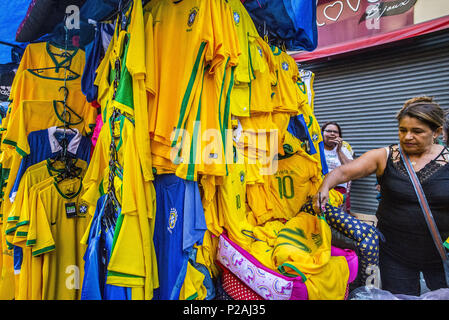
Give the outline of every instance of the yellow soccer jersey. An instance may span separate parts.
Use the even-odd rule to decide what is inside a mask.
[[[145,181],[140,168],[140,159],[135,157],[137,151],[136,132],[132,123],[125,117],[121,130],[121,134],[123,138],[123,182],[121,208],[121,213],[118,219],[120,222],[115,231],[113,247],[108,267],[108,276],[107,283],[125,286],[129,286],[144,289],[139,294],[139,298],[150,300],[153,296],[153,289],[158,287],[157,267],[153,241],[155,204],[156,197],[154,187],[151,181]]]
[[[222,218],[228,237],[234,242],[244,249],[248,249],[251,239],[246,234],[252,233],[252,227],[247,220],[246,209],[246,172],[244,163],[240,164],[233,164],[229,166],[229,173],[223,180],[223,184],[217,187],[218,191],[217,195],[218,207],[218,211]]]
[[[41,101],[25,100],[19,104],[14,115],[10,120],[9,128],[2,137],[3,141],[3,147],[8,146],[15,146],[16,150],[22,155],[29,154],[29,146],[27,138],[29,133],[34,131],[43,130],[53,126],[61,126],[65,123],[62,120],[63,108],[63,104],[55,101]],[[67,123],[70,128],[79,130],[82,135],[88,135],[95,126],[95,122],[92,122],[92,115],[88,115],[87,121],[81,118],[75,122],[76,117],[72,115],[72,122]],[[94,108],[89,106],[91,112],[95,112]]]
[[[182,286],[180,291],[179,300],[204,300],[207,295],[207,290],[203,283],[205,276],[204,274],[192,266],[189,260],[188,262],[187,269],[185,278]]]
[[[241,124],[241,132],[235,130],[235,141],[240,154],[242,153],[247,164],[248,178],[248,183],[261,182],[262,180],[262,175],[270,173],[265,172],[266,166],[270,164],[273,157],[278,151],[279,144],[278,139],[278,129],[276,125],[272,120],[272,113],[260,113],[247,118],[239,117],[239,121]]]
[[[24,189],[26,183],[26,190],[30,187],[28,180],[30,176],[35,177],[33,184],[35,184],[51,175],[51,171],[48,170],[46,166],[48,161],[41,161],[41,162],[34,164],[27,168],[27,169],[24,173],[20,182],[19,187],[16,193],[9,198],[11,202],[13,202],[12,210],[10,211],[8,216],[7,221],[17,221],[19,217],[20,207],[16,207],[15,199],[16,197],[20,206],[23,201],[23,197],[26,192]],[[36,172],[39,172],[38,175],[33,174]],[[13,210],[17,208],[19,210]],[[43,170],[40,169],[43,168]]]
[[[8,249],[5,242],[2,238],[1,244],[2,254],[2,264],[0,284],[0,298],[3,300],[13,300],[15,296],[15,283],[14,270],[13,251]]]
[[[273,256],[273,263],[278,268],[281,273],[290,275],[301,276],[305,274],[318,274],[329,261],[331,256],[331,230],[324,217],[315,216],[301,211],[298,215],[290,219],[279,233],[275,242]]]
[[[11,217],[16,223],[14,227],[14,238],[12,242],[15,245],[20,245],[22,241],[26,240],[29,223],[31,208],[36,199],[35,197],[36,193],[39,189],[48,185],[54,181],[53,176],[58,174],[64,167],[64,163],[58,161],[52,164],[50,160],[45,160],[29,167],[22,178],[10,212],[8,223]],[[87,163],[81,159],[77,159],[75,165],[76,167],[80,168],[80,178],[82,178],[87,168]]]
[[[99,134],[97,143],[92,154],[91,160],[88,167],[83,180],[83,184],[85,191],[82,198],[92,206],[96,206],[96,202],[107,189],[108,179],[108,175],[109,149],[111,141],[109,128],[109,123],[105,122]]]
[[[307,99],[307,101],[312,111],[313,113],[314,111],[314,99],[315,93],[313,87],[313,86],[315,75],[314,73],[308,70],[300,70],[299,77],[300,75],[301,82],[303,82],[306,89]]]
[[[207,230],[217,237],[223,232],[224,223],[222,219],[222,215],[219,214],[219,210],[217,200],[218,186],[222,184],[222,181],[217,181],[217,176],[201,175],[198,183],[201,191],[201,199],[203,207],[207,228]]]
[[[15,75],[21,74],[24,70],[29,69],[54,67],[61,66],[59,67],[69,66],[71,70],[81,75],[84,69],[85,61],[85,52],[77,48],[67,50],[68,56],[60,56],[66,49],[48,42],[29,43],[24,51],[18,68]],[[55,77],[64,78],[64,68],[54,68],[56,69],[46,70],[45,73]],[[15,77],[11,89],[11,99],[14,95],[15,86],[17,77]]]
[[[15,94],[11,107],[11,111],[9,117],[6,135],[1,143],[14,145],[14,140],[12,143],[8,141],[8,132],[20,129],[11,126],[18,120],[12,120],[17,116],[16,111],[20,109],[20,103],[26,100],[53,101],[64,101],[64,91],[59,89],[65,83],[61,80],[57,80],[49,78],[45,78],[26,69],[22,74],[18,75],[19,79],[17,81]],[[67,106],[71,108],[71,113],[75,112],[83,119],[84,129],[80,132],[91,132],[96,122],[96,116],[97,110],[88,103],[81,90],[81,84],[80,80],[75,79],[67,81],[66,85],[68,89],[67,102]],[[56,102],[56,109],[62,113],[63,107],[60,102]],[[48,109],[47,114],[55,110],[54,106],[50,105]],[[71,119],[78,119],[74,116],[71,116]]]
[[[299,77],[296,83],[297,98],[298,102],[298,106],[299,110],[302,110],[303,106],[304,105],[308,105],[308,89],[304,81],[300,78]]]
[[[7,244],[12,245],[14,235],[18,226],[29,223],[29,218],[22,218],[19,225],[17,225],[22,214],[22,208],[28,206],[29,189],[40,182],[51,176],[51,172],[47,168],[45,160],[41,162],[31,166],[26,170],[22,178],[16,195],[10,199],[13,203],[12,205],[6,221],[6,231],[5,229]],[[29,215],[29,211],[28,210],[24,210],[23,214]]]
[[[273,197],[274,203],[273,216],[278,219],[282,218],[288,220],[295,216],[306,202],[308,197],[313,196],[318,189],[321,182],[321,176],[318,170],[317,162],[312,158],[306,154],[300,154],[296,154],[287,156],[278,160],[278,170],[271,178],[270,190]]]
[[[248,206],[250,207],[251,211],[255,218],[257,225],[260,225],[273,218],[273,212],[272,214],[273,206],[273,201],[271,193],[269,189],[270,185],[266,182],[262,183],[250,184],[247,185],[247,196]]]
[[[291,115],[289,113],[275,112],[272,115],[272,119],[277,128],[278,144],[278,152],[282,155],[284,155],[284,144],[287,144],[292,141],[290,137],[285,138],[289,133],[287,129],[288,127]],[[288,146],[285,147],[288,149]]]
[[[250,53],[253,70],[255,76],[255,80],[251,82],[250,92],[251,94],[251,103],[250,112],[251,116],[261,112],[272,112],[274,107],[273,100],[273,87],[276,83],[276,62],[269,45],[261,37],[256,37],[254,41],[250,43]]]
[[[114,143],[117,153],[117,162],[121,165],[123,165],[123,140],[122,129],[127,118],[124,116],[120,116],[114,121],[110,119],[104,123],[99,134],[97,142],[83,180],[83,184],[85,191],[82,198],[92,206],[95,206],[99,197],[107,191],[109,182],[109,171],[110,149],[112,138],[114,139]],[[122,178],[116,175],[115,176],[114,180],[115,190],[121,190]],[[120,198],[121,194],[118,192],[116,197]]]
[[[186,118],[186,123],[179,143],[175,146],[180,148],[180,156],[175,159],[175,164],[178,164],[176,172],[177,176],[183,179],[197,181],[198,177],[198,169],[200,165],[203,165],[203,161],[210,158],[204,159],[202,154],[203,144],[202,138],[203,128],[206,124],[201,121],[208,112],[204,110],[207,103],[203,103],[203,95],[205,100],[214,103],[210,107],[218,106],[218,93],[215,101],[215,92],[216,88],[213,84],[213,74],[210,79],[206,74],[208,71],[201,67],[201,77],[200,84],[197,88],[196,92],[193,92],[193,99],[192,106],[189,113]],[[225,163],[221,160],[224,156],[221,136],[215,137],[211,151],[223,165]],[[211,119],[216,125],[219,131],[219,116],[216,112],[212,114],[215,119]],[[212,93],[206,92],[212,89]],[[175,135],[174,142],[177,142]],[[216,175],[222,175],[226,173],[222,173]],[[212,101],[207,99],[211,97]]]
[[[238,64],[235,71],[235,82],[234,87],[231,93],[230,107],[232,115],[241,116],[250,116],[251,94],[251,84],[255,77],[253,70],[250,47],[250,43],[254,42],[256,37],[258,37],[258,33],[252,20],[242,3],[238,0],[233,0],[228,2],[232,9],[235,26],[237,32],[239,44],[241,51]]]
[[[318,162],[319,169],[322,170],[321,161],[321,153],[319,152],[320,148],[319,146],[323,139],[320,126],[317,120],[310,107],[306,102],[300,107],[299,111],[304,117],[307,127],[310,136],[313,144],[317,152],[312,155]]]
[[[16,299],[21,300],[42,300],[42,265],[43,261],[42,256],[33,257],[32,252],[32,248],[26,245],[26,240],[28,235],[29,227],[34,228],[36,221],[35,217],[37,196],[41,190],[49,186],[54,183],[54,177],[51,177],[31,186],[26,194],[27,199],[23,201],[19,219],[12,243],[22,248],[22,261],[18,283]],[[18,204],[19,198],[14,204]],[[30,227],[30,220],[32,224]]]
[[[30,227],[26,244],[32,247],[32,256],[45,255],[42,270],[42,300],[73,300],[80,299],[80,294],[84,272],[84,263],[83,256],[86,248],[80,242],[89,222],[87,215],[87,204],[81,200],[82,184],[80,178],[76,178],[52,184],[40,191],[37,197],[35,220],[35,228]]]
[[[271,48],[274,56],[277,63],[276,67],[277,71],[277,84],[274,88],[273,102],[274,104],[274,111],[281,112],[287,112],[293,115],[298,114],[299,103],[297,93],[297,88],[296,83],[299,76],[299,70],[293,58],[285,52],[276,47],[272,46]]]
[[[227,171],[227,166],[228,158],[232,158],[232,150],[230,146],[232,143],[232,139],[230,107],[230,93],[232,89],[234,78],[234,67],[229,65],[229,57],[227,62],[217,66],[214,74],[208,73],[208,68],[205,69],[202,84],[199,88],[200,92],[195,93],[194,104],[188,117],[183,139],[180,145],[181,149],[181,157],[185,160],[179,163],[176,173],[179,177],[189,180],[197,180],[197,174],[208,175],[225,176]]]
[[[215,264],[218,249],[218,245],[219,237],[214,235],[208,230],[206,230],[204,236],[203,240],[201,245],[193,245],[197,249],[196,262],[202,264],[207,267],[209,271],[212,278],[217,278],[220,273],[219,267]]]
[[[203,61],[210,66],[209,72],[213,74],[216,66],[224,62],[230,56],[229,66],[235,66],[238,62],[238,52],[233,52],[225,45],[230,38],[237,39],[230,9],[224,1],[200,0],[190,0],[175,3],[170,1],[164,1],[150,2],[145,6],[145,10],[151,12],[153,17],[154,31],[153,35],[155,52],[156,77],[154,102],[151,102],[150,119],[150,132],[156,141],[171,143],[170,136],[174,128],[181,129],[191,108],[193,95],[200,83],[203,75],[201,67]],[[178,58],[179,52],[183,52],[183,59]],[[177,39],[176,41],[166,42],[168,38]]]
[[[331,257],[331,230],[324,217],[320,217],[301,212],[295,217],[288,221],[278,234],[273,248],[272,257],[273,264],[281,274],[291,276],[298,276],[302,277],[307,287],[310,300],[343,299],[345,295],[347,282],[349,275],[349,271],[346,259],[342,256],[336,257]]]
[[[11,148],[7,150],[3,150],[2,155],[1,153],[2,158],[1,162],[2,168],[2,178],[3,180],[2,185],[2,189],[1,218],[6,218],[10,211],[12,203],[9,201],[4,201],[10,194],[19,169],[22,158],[16,150]]]
[[[126,15],[127,23],[126,27],[116,22],[117,27],[110,44],[112,51],[108,57],[112,66],[109,70],[109,76],[115,79],[116,71],[119,71],[119,79],[116,90],[108,103],[108,116],[113,107],[121,110],[133,118],[136,131],[141,142],[138,150],[143,173],[145,180],[153,180],[151,159],[150,140],[148,122],[149,115],[148,111],[146,85],[146,74],[152,75],[153,68],[146,59],[146,54],[145,31],[151,33],[151,21],[145,26],[142,6],[142,2],[134,1],[128,10]],[[118,61],[121,66],[115,66]]]
[[[254,41],[254,37],[258,37],[258,32],[250,16],[240,0],[229,0],[228,3],[232,10],[233,19],[237,34],[241,53],[235,73],[235,80],[237,84],[241,82],[248,83],[254,79],[254,75],[252,74],[251,59],[249,55],[249,42]]]

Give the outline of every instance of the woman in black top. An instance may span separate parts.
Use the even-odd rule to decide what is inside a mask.
[[[327,203],[329,190],[340,183],[361,178],[376,173],[381,189],[381,198],[376,215],[378,219],[378,227],[385,239],[380,243],[379,264],[382,289],[398,294],[420,295],[420,273],[422,271],[427,287],[431,290],[447,287],[442,262],[427,226],[412,184],[398,150],[398,145],[392,145],[388,147],[371,150],[349,164],[338,167],[326,176],[314,200],[315,210],[320,210],[318,196],[321,195],[321,203]],[[409,157],[420,181],[443,241],[449,236],[449,149],[435,142],[442,131],[444,113],[440,106],[429,97],[419,97],[407,100],[397,115],[399,134],[399,142],[402,149]]]

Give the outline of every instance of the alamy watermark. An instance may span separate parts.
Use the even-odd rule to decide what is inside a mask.
[[[67,5],[65,12],[66,16],[65,19],[65,27],[70,30],[75,29],[77,30],[80,29],[80,10],[78,6],[74,5],[69,5],[68,7]]]
[[[173,130],[170,139],[172,146],[170,152],[170,160],[177,165],[181,164],[188,165],[220,165],[237,163],[242,164],[257,165],[259,170],[260,175],[272,175],[276,173],[278,168],[277,157],[279,150],[279,135],[277,129],[238,130],[226,129],[223,132],[217,129],[209,129],[203,131],[195,129],[193,134],[186,129]],[[201,128],[201,121],[194,121],[193,128]]]

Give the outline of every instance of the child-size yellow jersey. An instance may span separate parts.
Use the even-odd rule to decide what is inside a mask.
[[[293,115],[298,114],[298,106],[299,108],[296,83],[299,75],[299,71],[295,61],[291,56],[277,47],[273,46],[271,48],[275,59],[277,63],[276,65],[277,73],[277,84],[274,88],[274,94],[273,99],[274,107],[274,111],[291,113]]]
[[[88,210],[87,204],[81,200],[82,183],[80,178],[74,178],[51,184],[40,191],[37,197],[34,225],[31,220],[26,244],[32,247],[32,256],[44,255],[44,260],[41,272],[42,278],[42,300],[73,300],[80,299],[80,290],[84,273],[84,264],[83,257],[86,246],[79,243],[89,223],[87,214]]]

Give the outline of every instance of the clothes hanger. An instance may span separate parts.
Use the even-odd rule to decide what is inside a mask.
[[[80,175],[83,169],[80,167],[76,166],[77,159],[76,156],[71,153],[67,150],[68,146],[68,142],[66,138],[62,138],[64,139],[60,142],[62,149],[55,157],[50,160],[50,167],[54,167],[55,162],[59,161],[64,163],[64,167],[55,177],[55,183],[59,183],[67,179],[77,178],[81,179]]]
[[[59,120],[64,123],[64,125],[68,127],[73,131],[74,130],[69,127],[71,125],[77,125],[83,122],[83,117],[81,116],[76,112],[69,106],[67,104],[67,100],[69,92],[69,89],[64,85],[59,88],[59,91],[63,90],[64,92],[64,96],[63,100],[54,100],[53,102],[54,106],[54,110]],[[57,103],[61,103],[63,105],[63,109],[62,113],[59,113],[57,106]],[[72,122],[72,116],[76,116],[77,120],[78,121]],[[61,127],[60,125],[58,128]]]
[[[57,128],[63,128],[63,137],[58,141],[62,149],[53,159],[51,163],[52,167],[56,161],[60,161],[64,163],[64,168],[55,178],[56,183],[59,183],[64,180],[70,178],[77,178],[81,179],[80,175],[82,171],[82,168],[75,166],[77,156],[68,151],[69,142],[66,135],[69,130],[77,135],[79,133],[73,129],[67,124],[66,117],[70,122],[71,114],[67,109],[69,109],[76,114],[72,109],[67,106],[67,99],[69,91],[66,85],[67,76],[65,71],[64,76],[64,85],[60,87],[58,91],[64,90],[64,98],[62,101],[64,107],[61,120],[63,122],[63,126],[58,126]],[[65,42],[65,51],[67,51],[68,37],[68,29],[64,26],[66,33]],[[65,18],[66,20],[67,14]]]
[[[43,67],[39,68],[27,69],[29,71],[40,76],[43,76],[39,74],[47,70],[56,70],[56,72],[59,72],[59,69],[64,69],[64,78],[62,79],[57,78],[49,77],[48,78],[56,80],[65,80],[63,81],[77,79],[81,75],[70,68],[71,64],[71,59],[73,55],[68,53],[68,50],[73,50],[77,52],[79,48],[72,46],[68,46],[68,29],[65,23],[69,14],[65,14],[63,22],[64,26],[65,34],[64,52],[59,54],[57,53],[53,53],[50,49],[50,44],[51,44],[57,47],[62,47],[54,41],[47,41],[47,50],[50,56],[55,64],[55,66],[49,67]],[[57,62],[55,58],[51,55],[66,57],[63,61]],[[71,72],[71,76],[67,76],[67,72]],[[69,63],[65,65],[65,63]]]
[[[118,4],[117,9],[112,12],[109,16],[101,20],[100,23],[109,22],[115,20],[116,20],[118,14],[123,13],[123,12],[126,7],[127,10],[128,6],[135,0],[125,0],[127,1],[120,0]],[[121,22],[121,18],[119,15],[118,19],[119,17],[118,26]]]

